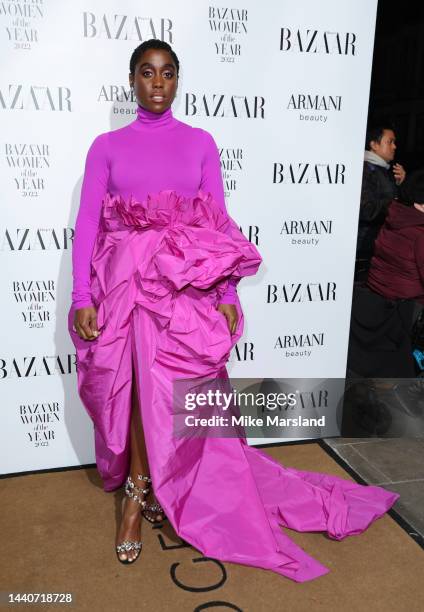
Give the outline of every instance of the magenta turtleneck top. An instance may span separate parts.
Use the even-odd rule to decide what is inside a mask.
[[[99,135],[94,140],[87,153],[79,210],[76,221],[72,254],[73,270],[73,286],[72,299],[75,309],[92,305],[90,290],[90,273],[91,259],[99,223],[102,201],[107,192],[113,195],[121,195],[125,200],[132,195],[137,201],[144,201],[148,195],[167,189],[176,190],[179,194],[193,198],[199,190],[210,193],[226,214],[226,209],[218,148],[212,136],[205,130],[193,127],[176,119],[169,108],[161,113],[154,113],[138,106],[136,119],[125,127]],[[230,279],[229,288],[220,303],[234,303],[237,280]]]

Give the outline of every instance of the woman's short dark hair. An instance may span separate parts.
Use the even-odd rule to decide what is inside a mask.
[[[136,65],[143,53],[149,49],[162,49],[169,52],[176,66],[177,76],[179,72],[179,61],[177,55],[169,44],[159,39],[149,39],[140,44],[133,52],[130,59],[130,72],[132,76],[134,76],[135,70]]]

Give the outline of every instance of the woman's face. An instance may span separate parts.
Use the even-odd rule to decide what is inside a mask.
[[[129,75],[130,85],[133,85],[136,98],[139,104],[146,109],[153,112],[160,113],[164,111],[171,106],[176,94],[178,79],[176,66],[169,52],[161,49],[149,49],[142,54],[135,67],[134,76]]]

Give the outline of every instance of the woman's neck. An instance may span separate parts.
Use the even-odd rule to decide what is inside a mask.
[[[171,107],[160,113],[156,113],[138,105],[137,108],[137,117],[133,124],[134,127],[139,130],[159,130],[166,129],[173,126],[176,122],[176,120],[173,116]]]

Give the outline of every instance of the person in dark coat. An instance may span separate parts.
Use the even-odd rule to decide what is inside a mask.
[[[367,284],[373,291],[390,300],[403,299],[417,300],[424,305],[424,169],[413,175],[405,187],[404,203],[394,201],[390,204],[387,216],[375,242],[374,255],[371,261]]]
[[[399,187],[404,181],[406,173],[403,167],[398,163],[391,166],[395,155],[396,147],[396,139],[394,131],[390,127],[383,125],[370,128],[367,132],[360,205],[355,274],[355,280],[366,280],[370,262],[373,252],[375,239],[385,219],[388,207],[391,201],[399,196]]]
[[[417,303],[424,304],[424,170],[420,170],[408,178],[403,190],[403,202],[391,201],[386,219],[375,242],[374,255],[371,260],[367,283],[365,285],[356,284],[353,296],[348,362],[348,370],[359,376],[372,377],[392,377],[407,378],[416,376],[414,361],[412,355],[411,332],[414,319],[420,307]]]

